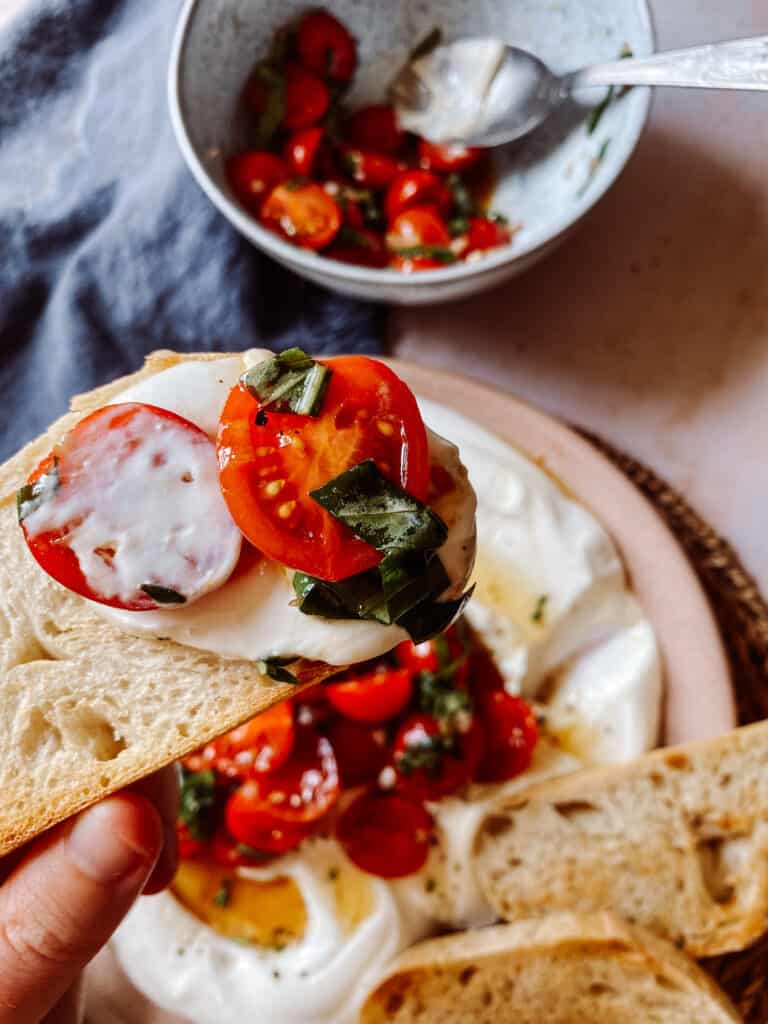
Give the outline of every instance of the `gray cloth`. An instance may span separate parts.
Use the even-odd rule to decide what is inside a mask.
[[[279,348],[297,344],[311,351],[377,351],[381,324],[381,308],[336,297],[296,277],[257,252],[235,232],[201,192],[184,165],[173,138],[166,106],[165,79],[171,37],[178,10],[176,0],[34,0],[0,37],[0,460],[43,429],[65,409],[71,395],[138,367],[145,353],[162,346],[187,351],[241,349],[255,344]]]

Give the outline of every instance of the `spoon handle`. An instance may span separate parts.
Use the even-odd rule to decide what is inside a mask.
[[[654,85],[725,89],[768,90],[768,35],[754,38],[712,44],[681,50],[665,52],[643,58],[625,59],[589,67],[565,76],[564,83],[568,91],[590,86],[623,85]]]

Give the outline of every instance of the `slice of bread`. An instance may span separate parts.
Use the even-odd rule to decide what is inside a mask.
[[[143,370],[73,400],[71,411],[0,468],[0,703],[3,727],[0,736],[0,850],[2,854],[87,805],[187,753],[293,693],[296,687],[266,680],[251,662],[228,660],[163,639],[129,636],[94,613],[88,603],[51,580],[31,558],[17,523],[15,492],[44,456],[83,415],[107,403],[127,387],[186,358],[222,358],[218,355],[187,357],[161,351],[149,357]],[[313,684],[340,670],[324,663],[303,661],[291,668],[304,684]]]
[[[362,1024],[538,1024],[731,1024],[741,1019],[724,994],[694,962],[669,943],[610,914],[577,914],[563,913],[424,941],[402,954],[367,999],[359,1019]]]
[[[596,911],[611,910],[668,938],[694,956],[707,956],[743,949],[768,929],[768,721],[735,730],[721,737],[657,751],[627,764],[580,772],[532,786],[491,805],[476,839],[477,875],[482,889],[500,917],[509,921],[559,910]]]

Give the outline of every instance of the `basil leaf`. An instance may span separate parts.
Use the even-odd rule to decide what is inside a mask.
[[[456,600],[442,602],[440,601],[422,602],[400,619],[398,624],[407,631],[415,644],[423,642],[446,630],[455,618],[459,616],[474,591],[473,587]]]
[[[449,248],[441,246],[423,245],[415,245],[415,246],[400,248],[393,250],[394,255],[405,259],[422,257],[434,260],[441,263],[450,264],[457,262],[457,255]]]
[[[150,597],[158,604],[163,605],[174,605],[183,604],[187,601],[186,597],[174,589],[150,583],[145,583],[140,586],[141,590]]]
[[[456,216],[463,218],[470,217],[476,213],[476,204],[473,196],[460,175],[454,172],[448,175],[445,183],[452,196]]]
[[[284,75],[276,69],[270,61],[264,61],[256,66],[254,70],[254,76],[258,78],[264,87],[266,93],[264,106],[258,117],[256,132],[256,140],[260,146],[267,146],[276,134],[285,117],[286,105],[286,83]]]
[[[300,681],[297,676],[284,667],[293,663],[298,659],[295,657],[271,657],[269,658],[261,659],[257,661],[257,669],[263,675],[275,681],[297,685]]]
[[[54,457],[51,469],[36,480],[31,484],[26,484],[18,490],[16,498],[18,520],[20,524],[27,516],[36,511],[56,493],[60,486],[60,480],[58,472],[58,459]]]
[[[181,766],[179,817],[186,825],[192,838],[199,841],[204,841],[210,838],[214,832],[215,778],[213,771],[190,772]]]
[[[367,460],[346,471],[316,490],[310,492],[310,497],[343,523],[358,537],[384,553],[394,549],[413,551],[437,550],[445,541],[448,533],[446,525],[432,510],[383,476],[373,460]]]
[[[409,62],[415,61],[431,52],[441,44],[443,39],[443,30],[438,26],[434,26],[426,36],[421,39],[411,51],[409,55]]]
[[[241,382],[261,406],[260,413],[270,407],[279,412],[290,412],[314,417],[319,414],[332,371],[323,364],[317,362],[298,348],[291,348],[256,365],[242,375]]]
[[[419,707],[436,718],[451,721],[461,712],[471,713],[473,709],[473,702],[468,692],[454,687],[453,682],[453,674],[448,676],[442,671],[437,673],[427,672],[419,673],[416,680]],[[463,659],[459,659],[456,665],[460,664]]]
[[[379,570],[371,569],[334,583],[327,582],[298,572],[294,577],[294,589],[300,600],[300,609],[304,614],[315,615],[331,619],[372,619],[388,625],[392,621],[386,607]]]
[[[409,612],[426,599],[435,599],[449,587],[450,580],[440,559],[436,553],[415,552],[393,552],[386,556],[378,568],[380,574],[384,598],[391,622],[398,622]]]

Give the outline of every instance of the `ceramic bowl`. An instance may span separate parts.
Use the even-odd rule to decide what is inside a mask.
[[[633,89],[608,106],[593,131],[589,131],[589,114],[605,95],[603,90],[577,96],[527,139],[494,151],[498,181],[491,204],[517,227],[512,243],[492,251],[477,261],[413,274],[351,266],[296,247],[261,227],[236,201],[225,178],[224,159],[249,145],[248,127],[238,110],[238,97],[255,61],[266,53],[274,30],[310,6],[305,0],[185,0],[169,64],[169,95],[174,130],[193,175],[217,207],[253,244],[295,272],[335,291],[385,302],[427,304],[465,296],[493,286],[531,266],[559,244],[616,179],[634,149],[645,122],[649,105],[649,90]],[[438,25],[447,37],[492,34],[536,52],[557,72],[616,57],[626,45],[638,56],[653,51],[653,30],[646,0],[328,0],[323,4],[348,26],[359,43],[360,67],[349,99],[352,105],[382,99],[390,79],[416,41]]]

